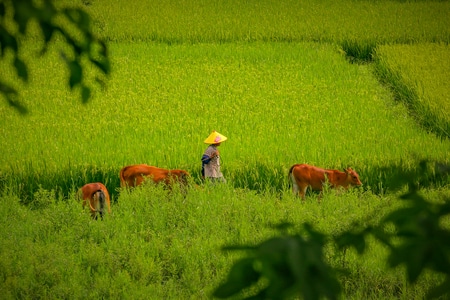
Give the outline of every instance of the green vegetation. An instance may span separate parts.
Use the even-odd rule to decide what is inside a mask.
[[[344,269],[331,267],[325,257],[327,243],[333,245],[342,252],[345,260],[347,250],[354,249],[362,256],[373,249],[373,242],[367,238],[372,237],[389,249],[389,254],[386,260],[388,267],[395,269],[401,265],[406,271],[406,281],[402,284],[415,284],[429,272],[440,275],[424,294],[420,291],[415,291],[414,297],[425,298],[433,298],[444,297],[450,293],[450,242],[448,238],[450,234],[448,218],[450,211],[450,197],[444,193],[439,193],[439,200],[429,201],[417,185],[415,181],[427,176],[430,171],[449,175],[450,166],[421,161],[419,171],[404,171],[392,181],[398,189],[408,185],[406,193],[402,194],[391,212],[380,219],[372,214],[367,215],[365,220],[354,219],[353,224],[343,232],[335,231],[326,235],[318,231],[307,220],[303,224],[303,230],[293,234],[286,231],[290,224],[286,223],[279,225],[280,235],[257,244],[226,247],[227,250],[247,250],[247,256],[235,262],[230,270],[227,280],[214,291],[214,295],[221,298],[226,298],[239,294],[253,286],[257,287],[254,297],[261,299],[279,298],[286,299],[300,295],[304,299],[319,299],[323,297],[337,300],[341,286],[337,281],[336,272]],[[392,296],[410,298],[406,293],[407,289],[390,284],[389,287],[381,286],[383,297]],[[364,299],[373,297],[373,292],[381,282],[377,280],[373,282],[375,289],[364,289],[359,297]],[[340,275],[341,279],[347,280],[355,273],[351,271]],[[378,267],[381,259],[377,251]],[[357,282],[364,286],[365,279]],[[348,297],[353,291],[344,294]],[[358,267],[353,269],[360,270],[365,268]],[[396,207],[402,201],[403,205]],[[262,286],[259,282],[266,282]],[[374,257],[372,252],[370,257]]]
[[[301,224],[308,223],[325,236],[337,237],[355,224],[377,226],[386,214],[403,207],[393,190],[397,186],[392,180],[405,172],[419,172],[417,161],[424,159],[449,163],[450,140],[438,128],[448,131],[448,115],[438,109],[447,105],[448,50],[450,1],[349,1],[236,1],[161,1],[156,3],[140,1],[64,1],[86,10],[92,16],[94,32],[108,43],[111,73],[105,86],[92,89],[92,100],[83,106],[67,88],[65,62],[59,59],[60,41],[54,40],[44,57],[36,59],[33,43],[22,51],[29,68],[29,84],[16,83],[23,103],[31,113],[24,118],[6,106],[0,106],[0,227],[0,293],[7,298],[133,298],[208,299],[243,253],[221,252],[221,247],[231,245],[256,245],[279,233],[273,227],[283,221],[295,224],[288,234],[305,233]],[[323,257],[331,268],[344,268],[347,273],[336,273],[344,299],[423,298],[430,287],[440,284],[445,276],[429,270],[420,276],[415,284],[407,283],[403,266],[392,269],[385,263],[390,251],[375,238],[369,237],[367,251],[361,256],[352,248],[340,249],[328,243],[323,244]],[[212,187],[191,188],[186,197],[150,185],[129,193],[119,189],[119,169],[128,164],[145,163],[161,167],[186,169],[194,176],[193,181],[199,184],[200,158],[205,146],[202,142],[212,130],[218,130],[230,139],[220,147],[223,170],[229,184]],[[292,196],[287,183],[287,171],[293,163],[309,163],[328,168],[352,167],[358,172],[364,185],[345,193],[327,191],[319,205],[316,194],[308,194],[305,205]],[[102,222],[92,221],[74,198],[75,190],[86,182],[104,181],[113,197],[112,214]],[[415,181],[427,198],[439,204],[448,196],[448,176],[431,172]],[[16,71],[7,61],[0,61],[1,74],[14,79]],[[249,297],[265,285],[262,281],[242,294]],[[425,125],[423,119],[437,120]]]
[[[410,108],[417,121],[428,129],[447,138],[450,138],[450,102],[448,101],[450,93],[450,87],[448,83],[448,77],[450,73],[450,46],[442,44],[421,44],[416,46],[403,45],[380,46],[376,52],[376,69],[382,81],[391,87],[398,99],[404,101]]]
[[[448,17],[450,6],[448,1],[374,1],[306,1],[284,0],[275,2],[270,0],[254,1],[214,1],[202,0],[196,1],[170,0],[162,2],[146,1],[139,1],[128,3],[118,0],[110,1],[104,0],[88,1],[84,6],[96,21],[96,31],[100,37],[112,41],[152,41],[170,44],[183,43],[217,43],[262,41],[291,42],[307,41],[340,43],[346,40],[358,45],[386,43],[450,42],[450,21]]]
[[[378,169],[393,164],[403,168],[413,167],[417,158],[444,160],[450,143],[428,135],[407,116],[407,111],[390,99],[391,94],[381,86],[371,72],[371,66],[351,64],[331,45],[266,43],[216,45],[212,44],[191,45],[129,44],[110,44],[114,70],[106,90],[97,91],[94,100],[85,106],[76,105],[76,100],[65,90],[61,72],[53,72],[55,78],[46,75],[59,68],[58,62],[45,61],[49,68],[35,66],[36,80],[48,88],[24,88],[21,94],[34,101],[24,102],[33,114],[24,119],[14,114],[7,114],[0,120],[4,133],[4,147],[0,160],[8,179],[16,186],[22,186],[25,194],[31,197],[39,182],[46,189],[61,187],[66,196],[70,189],[88,181],[101,180],[113,191],[118,185],[118,172],[123,165],[144,162],[162,167],[186,169],[197,177],[199,172],[199,158],[205,146],[202,142],[212,129],[223,131],[231,140],[221,147],[225,175],[235,186],[260,190],[270,189],[281,190],[286,187],[287,170],[294,163],[305,162],[332,168],[351,166],[357,170],[366,186],[378,191],[389,186],[389,178],[395,174],[395,169],[381,173]],[[23,186],[26,181],[31,187]]]
[[[94,73],[92,67],[96,67],[101,75],[108,74],[110,67],[105,43],[96,39],[92,31],[90,16],[82,8],[64,7],[57,9],[52,0],[47,0],[37,3],[31,0],[19,1],[4,0],[0,4],[0,56],[2,61],[11,64],[15,70],[14,75],[2,72],[0,79],[0,95],[5,98],[9,105],[24,115],[28,110],[17,99],[18,92],[14,87],[14,81],[28,82],[29,76],[27,61],[23,57],[23,50],[31,44],[39,49],[35,53],[44,54],[55,39],[63,40],[60,44],[60,55],[64,60],[69,73],[68,78],[68,84],[71,89],[79,88],[83,102],[89,101],[91,90],[86,83],[83,68],[91,67],[90,73]],[[96,80],[101,82],[100,75]]]

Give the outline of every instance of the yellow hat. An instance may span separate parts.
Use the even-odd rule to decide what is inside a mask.
[[[227,140],[227,137],[215,131],[214,131],[207,137],[209,138],[205,139],[204,143],[209,144],[217,144],[223,142]]]

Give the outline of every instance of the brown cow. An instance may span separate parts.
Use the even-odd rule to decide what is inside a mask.
[[[102,219],[107,207],[108,213],[111,213],[110,202],[110,196],[106,187],[102,183],[98,182],[96,183],[89,183],[80,188],[78,195],[83,201],[83,209],[88,203],[92,218],[96,220],[98,216],[97,217],[97,212]]]
[[[293,193],[299,195],[304,201],[307,188],[309,185],[312,190],[322,191],[324,183],[329,183],[334,188],[341,186],[347,190],[350,185],[354,186],[358,186],[362,185],[358,174],[350,168],[344,169],[344,172],[336,170],[329,170],[305,164],[294,164],[289,171],[289,176],[293,186]]]
[[[188,184],[187,183],[187,179],[189,176],[189,172],[182,170],[170,170],[147,165],[145,164],[141,164],[137,165],[133,165],[127,166],[121,169],[120,174],[120,183],[121,187],[134,187],[142,184],[145,179],[151,179],[155,183],[163,183],[169,186],[171,186],[174,182],[178,182],[184,185]]]

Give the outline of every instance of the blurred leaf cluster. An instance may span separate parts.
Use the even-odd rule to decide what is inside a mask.
[[[82,62],[83,57],[87,57],[88,63],[96,67],[102,73],[107,75],[110,71],[110,62],[108,56],[106,44],[94,36],[91,29],[91,17],[80,8],[59,7],[55,6],[55,0],[34,1],[30,0],[5,0],[0,3],[0,59],[6,59],[7,49],[11,50],[13,54],[12,64],[18,77],[22,82],[29,82],[29,72],[26,62],[20,57],[20,50],[23,46],[23,40],[29,33],[26,28],[35,20],[44,40],[41,55],[46,52],[52,40],[56,38],[62,38],[63,42],[70,47],[72,53],[61,52],[61,56],[65,61],[70,72],[68,83],[71,89],[80,86],[82,103],[87,102],[91,96],[91,90],[87,85],[83,71],[88,66]],[[5,81],[2,74],[0,78],[0,95],[3,95],[8,103],[21,113],[26,113],[27,109],[17,99],[18,93],[16,89]],[[97,79],[101,84],[101,79]]]
[[[221,298],[229,297],[256,283],[262,278],[266,278],[269,283],[252,298],[267,299],[288,298],[301,293],[305,299],[316,299],[323,296],[333,300],[340,291],[340,286],[332,271],[331,267],[326,264],[323,257],[323,248],[325,244],[325,236],[313,229],[311,225],[305,223],[303,227],[307,236],[297,235],[285,235],[267,240],[256,246],[250,247],[228,247],[227,250],[245,249],[251,251],[252,255],[236,262],[232,268],[225,283],[216,289],[214,296]]]
[[[280,224],[281,236],[271,238],[255,246],[227,246],[223,250],[248,250],[249,255],[236,262],[231,269],[225,282],[215,289],[214,296],[218,298],[226,298],[239,295],[253,286],[257,293],[249,298],[262,299],[286,299],[301,295],[302,299],[338,298],[341,288],[334,269],[327,264],[323,254],[323,249],[328,242],[333,243],[341,250],[353,246],[361,256],[368,248],[366,241],[370,234],[389,248],[388,265],[393,268],[399,265],[405,265],[407,272],[407,282],[412,283],[416,282],[420,275],[427,270],[445,275],[445,280],[428,291],[428,299],[450,295],[450,230],[442,225],[442,220],[450,215],[450,197],[438,202],[427,200],[420,192],[420,181],[431,174],[442,176],[450,176],[450,166],[446,164],[421,161],[419,169],[401,171],[395,181],[397,189],[408,185],[408,191],[399,197],[406,204],[384,216],[377,225],[364,227],[357,224],[336,236],[327,236],[314,230],[308,223],[303,224],[304,232],[293,235],[286,234],[284,229],[291,224]],[[387,226],[394,225],[395,230],[386,230]],[[260,284],[264,279],[268,284]]]

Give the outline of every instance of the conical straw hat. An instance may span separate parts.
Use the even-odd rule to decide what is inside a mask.
[[[227,140],[227,137],[215,131],[214,131],[207,137],[209,138],[205,139],[204,143],[209,144],[217,144],[223,142]]]

